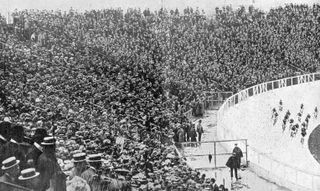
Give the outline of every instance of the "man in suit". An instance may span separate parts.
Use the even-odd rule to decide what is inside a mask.
[[[97,154],[91,154],[93,155],[88,155],[88,157],[87,162],[89,163],[89,167],[81,174],[81,178],[82,178],[87,181],[91,189],[91,191],[100,191],[102,190],[101,185],[100,175],[98,174],[98,170],[100,169],[102,164],[101,155]]]
[[[233,153],[232,156],[230,156],[226,164],[226,166],[230,168],[231,178],[232,181],[233,177],[233,171],[234,171],[236,179],[237,181],[238,179],[237,169],[240,168],[240,165],[236,156],[236,153]]]
[[[201,124],[202,120],[199,120],[197,127],[198,138],[198,142],[201,142],[201,139],[202,135],[204,132],[203,128]]]
[[[6,151],[3,155],[7,158],[13,156],[15,156],[17,160],[21,161],[20,162],[19,165],[21,169],[24,169],[26,166],[26,159],[25,157],[26,153],[21,144],[23,143],[24,134],[24,130],[22,126],[20,125],[14,125],[10,128],[9,133],[10,131],[10,140],[6,143],[5,147]]]
[[[76,176],[81,177],[82,173],[86,170],[86,153],[77,153],[73,155],[73,159],[72,161],[74,164],[74,169],[73,167],[70,177],[69,175],[70,180],[74,177]]]
[[[44,191],[48,189],[50,187],[55,191],[65,191],[66,189],[66,178],[59,165],[56,158],[55,151],[56,147],[55,143],[56,141],[54,137],[45,137],[44,140],[41,145],[44,147],[43,152],[40,156],[38,160],[38,169],[40,173],[40,179],[41,185],[40,183],[39,189],[40,191]]]
[[[33,168],[29,168],[21,171],[21,175],[18,178],[21,183],[21,184],[27,188],[32,189],[34,191],[40,191],[39,189],[40,181],[39,177],[40,173],[38,172]]]
[[[239,148],[237,144],[235,144],[235,146],[233,150],[233,153],[236,153],[236,157],[238,161],[239,167],[240,169],[241,161],[242,156],[243,158],[243,153],[241,149]]]
[[[18,160],[13,156],[6,159],[2,162],[2,169],[4,173],[3,176],[0,177],[0,182],[2,182],[14,184],[18,184],[18,177],[20,173],[20,170],[19,165],[20,161]],[[7,191],[15,190],[11,187],[8,187],[8,186],[4,184],[0,184],[0,190]]]
[[[42,128],[37,128],[34,135],[32,138],[33,143],[27,154],[26,159],[28,161],[28,165],[31,167],[34,167],[37,171],[38,169],[38,159],[43,152],[43,148],[41,145],[45,136],[46,138],[48,135],[46,129]]]
[[[10,139],[9,132],[11,125],[11,123],[9,122],[1,122],[0,125],[0,154],[1,152],[0,157],[0,163],[2,163],[2,161],[6,159],[5,156],[7,152],[6,145],[9,139]]]

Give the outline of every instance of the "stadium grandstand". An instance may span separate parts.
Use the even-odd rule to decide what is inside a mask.
[[[71,9],[64,10],[36,9],[11,10],[16,6],[8,1],[6,5],[12,9],[0,17],[0,190],[47,191],[159,190],[186,191],[210,190],[214,191],[237,190],[320,190],[320,175],[313,171],[319,169],[320,152],[317,138],[320,131],[317,115],[320,73],[320,4],[276,4],[263,9],[261,3],[248,3],[243,6],[218,6],[211,10],[209,17],[205,8],[193,7],[179,8],[167,6],[162,1],[152,8],[100,8],[89,3],[83,10]],[[283,159],[294,157],[298,160]],[[278,142],[286,146],[278,147]],[[296,176],[289,176],[290,171]]]

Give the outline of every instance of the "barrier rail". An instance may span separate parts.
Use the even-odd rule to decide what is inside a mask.
[[[247,167],[248,163],[248,157],[247,153],[248,148],[247,139],[236,139],[232,140],[220,140],[214,141],[192,142],[187,142],[175,143],[177,148],[180,148],[180,153],[181,153],[183,157],[190,158],[198,158],[201,162],[202,160],[201,168],[226,168],[225,164],[230,156],[232,155],[232,150],[234,149],[229,149],[229,148],[234,146],[235,143],[237,143],[239,148],[243,151],[243,162]],[[210,153],[212,156],[213,162],[212,164],[208,162],[208,157]],[[197,148],[196,150],[193,148]]]
[[[183,114],[189,119],[191,119],[193,115],[192,110],[191,108],[190,110],[189,110]]]
[[[34,191],[31,189],[27,188],[14,184],[6,182],[4,182],[0,181],[0,188],[3,188],[3,185],[6,189],[10,190],[21,191]]]
[[[316,174],[297,168],[285,163],[281,162],[274,158],[250,146],[248,149],[248,155],[249,165],[259,174],[278,184],[279,185],[284,186],[293,190],[320,190],[320,174]],[[225,125],[224,113],[228,111],[228,109],[246,100],[250,97],[262,94],[269,91],[286,87],[291,86],[308,83],[320,80],[320,73],[313,73],[309,74],[306,74],[267,82],[250,87],[239,92],[230,97],[223,103],[218,112],[217,117],[217,134],[220,139],[224,139],[228,138],[235,139],[239,138],[234,134],[232,127]]]

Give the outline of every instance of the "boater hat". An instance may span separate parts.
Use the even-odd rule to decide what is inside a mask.
[[[57,140],[53,137],[45,137],[42,143],[41,144],[46,146],[51,145],[55,145],[56,141]]]
[[[38,176],[39,176],[40,173],[35,171],[35,168],[29,168],[24,170],[23,171],[22,169],[21,174],[18,178],[20,180],[26,180],[34,178]]]
[[[20,162],[18,159],[17,161],[15,157],[10,157],[8,158],[2,162],[2,168],[0,169],[5,170],[6,170],[11,168],[19,164]]]
[[[101,158],[101,154],[91,154],[93,155],[88,155],[88,157],[87,162],[91,163],[96,162],[102,162]]]
[[[72,162],[77,163],[86,161],[86,153],[77,153],[73,155],[73,157]]]

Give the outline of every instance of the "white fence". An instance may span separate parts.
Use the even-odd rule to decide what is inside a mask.
[[[284,186],[293,190],[299,190],[303,191],[310,190],[320,190],[320,173],[316,174],[291,166],[288,164],[281,162],[270,156],[249,146],[248,151],[248,156],[249,164],[257,173],[274,182],[279,185]],[[320,73],[311,73],[313,74],[308,74],[292,77],[282,79],[259,84],[241,91],[228,98],[221,107],[218,112],[217,119],[217,135],[221,140],[226,139],[240,139],[233,131],[232,127],[227,125],[226,120],[223,116],[228,109],[246,100],[250,97],[262,94],[269,91],[289,86],[299,85],[300,84],[312,82],[320,80]]]

